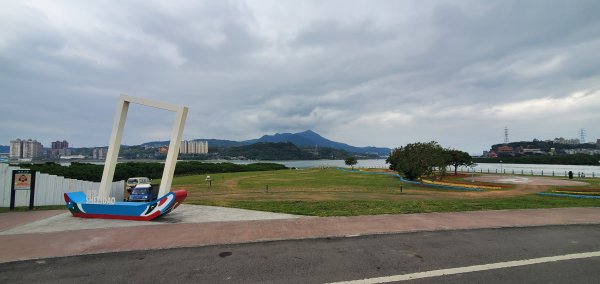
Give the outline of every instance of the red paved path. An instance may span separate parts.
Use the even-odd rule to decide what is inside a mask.
[[[600,208],[564,208],[560,209],[537,209],[436,213],[347,217],[335,217],[321,218],[317,217],[275,220],[174,224],[167,224],[121,228],[92,229],[60,232],[11,235],[0,235],[0,262],[40,258],[121,251],[182,247],[292,239],[312,238],[421,231],[533,226],[583,224],[600,224]],[[0,213],[0,224],[5,224],[4,218],[25,219],[30,220],[35,218],[19,213]],[[26,212],[40,217],[42,212]],[[144,236],[144,241],[140,241],[140,236]]]

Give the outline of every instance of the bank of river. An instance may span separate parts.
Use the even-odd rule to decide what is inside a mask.
[[[467,171],[472,172],[474,169],[476,172],[489,173],[523,174],[546,175],[551,176],[554,171],[554,176],[563,176],[570,171],[574,172],[576,177],[578,173],[582,173],[589,177],[600,177],[600,166],[564,165],[530,164],[485,163],[480,163],[471,168],[463,167],[459,168],[460,171]],[[241,164],[246,164],[260,162],[269,162],[282,164],[288,167],[303,168],[336,167],[347,167],[343,160],[311,160],[289,161],[260,161],[238,160],[227,161],[223,160],[208,161],[209,162],[229,162]],[[367,159],[365,160],[359,160],[355,168],[380,168],[384,169],[389,167],[385,159]],[[447,169],[453,171],[453,166]]]
[[[576,177],[578,173],[582,173],[587,177],[600,177],[600,166],[566,165],[530,164],[487,163],[480,163],[471,168],[463,167],[459,167],[459,171],[470,172],[474,171],[484,173],[529,174],[550,176],[554,173],[555,176],[563,176],[570,171],[574,172]],[[343,160],[304,160],[282,161],[268,161],[246,160],[207,160],[202,162],[218,163],[227,162],[241,164],[247,164],[261,162],[266,162],[282,164],[291,168],[306,168],[337,167],[347,167]],[[379,168],[384,169],[389,167],[385,159],[366,159],[364,160],[359,160],[355,168]],[[453,166],[447,169],[453,172]],[[103,162],[95,162],[95,164],[103,164]],[[60,163],[64,165],[69,165],[66,163]]]
[[[464,171],[473,172],[471,171],[486,173],[495,173],[540,175],[551,176],[563,176],[567,175],[569,171],[572,171],[576,177],[581,173],[588,177],[600,177],[600,166],[568,165],[529,164],[517,164],[495,163],[478,163],[474,168],[460,167],[459,170]]]
[[[238,164],[263,163],[276,163],[285,165],[286,167],[295,168],[310,168],[333,167],[346,167],[344,160],[302,160],[280,161],[267,161],[245,160],[210,160],[201,162],[229,162]],[[355,167],[362,168],[388,168],[389,166],[385,161],[385,159],[368,159],[364,160],[359,160]]]

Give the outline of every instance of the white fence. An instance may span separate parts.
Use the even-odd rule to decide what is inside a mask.
[[[64,193],[69,192],[82,191],[87,193],[92,192],[98,193],[100,184],[99,182],[95,182],[83,181],[72,179],[36,172],[34,206],[55,205],[61,205],[65,204],[64,197]],[[9,207],[11,194],[12,170],[16,170],[21,168],[15,167],[11,167],[6,164],[0,164],[0,207]],[[16,190],[15,199],[15,206],[29,206],[30,194],[30,190]],[[113,182],[110,195],[118,201],[123,200],[125,183],[123,180],[117,182]]]
[[[478,173],[501,174],[518,175],[543,176],[547,176],[568,177],[568,171],[554,170],[540,170],[526,169],[528,170],[520,169],[515,170],[511,168],[506,169],[490,168],[485,169],[480,167],[475,169],[466,167],[460,167],[456,170],[459,172],[468,173]],[[574,178],[600,178],[600,176],[598,173],[589,171],[585,172],[579,171],[572,171]],[[454,167],[450,167],[446,170],[451,173],[454,172]]]

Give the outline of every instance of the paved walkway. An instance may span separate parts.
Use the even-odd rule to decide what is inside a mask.
[[[89,223],[98,221],[103,224],[116,224],[112,226],[104,226],[93,228],[74,228],[56,231],[27,231],[22,228],[36,228],[35,224],[51,224],[60,225],[53,218],[64,215],[64,211],[26,212],[0,214],[0,262],[51,257],[78,255],[133,250],[141,250],[253,242],[276,240],[350,236],[424,231],[489,228],[581,224],[600,224],[600,208],[563,208],[561,209],[536,209],[435,213],[346,217],[322,217],[274,216],[270,220],[249,218],[235,221],[231,219],[216,221],[212,220],[180,223],[174,223],[164,220],[157,222],[144,222],[109,220],[91,220],[68,217],[62,223],[78,222]],[[9,225],[5,219],[28,219],[21,222],[15,221]],[[265,218],[271,213],[260,212]],[[176,210],[171,217],[177,219]],[[34,215],[38,217],[37,221],[32,221]],[[121,222],[127,222],[126,226]]]
[[[67,210],[59,210],[32,212],[25,212],[13,213],[15,218],[2,218],[7,216],[0,215],[0,235],[4,235],[38,233],[42,233],[106,228],[146,226],[181,223],[196,223],[238,221],[282,219],[298,218],[303,216],[241,209],[220,207],[182,204],[172,212],[163,217],[150,222],[121,220],[74,218]],[[3,225],[3,219],[7,219],[7,225]]]

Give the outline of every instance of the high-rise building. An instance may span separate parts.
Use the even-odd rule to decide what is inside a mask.
[[[202,141],[193,140],[189,141],[183,141],[181,142],[180,151],[178,151],[182,154],[207,154],[208,152],[208,141]]]
[[[22,158],[23,148],[21,139],[18,139],[10,141],[10,147],[9,158],[12,159],[17,159]]]
[[[59,141],[51,142],[51,149],[64,149],[69,147],[69,143],[65,140],[61,141]]]
[[[41,143],[36,140],[29,139],[27,140],[15,139],[17,140],[10,141],[10,155],[9,153],[11,159],[30,158],[38,158],[43,156],[43,147]]]
[[[107,148],[94,148],[92,153],[93,159],[100,160],[106,160]]]
[[[64,141],[59,141],[51,142],[51,149],[48,150],[48,156],[51,158],[57,158],[63,156],[71,156],[71,152],[69,148],[68,150],[69,144],[66,140],[62,140]]]

